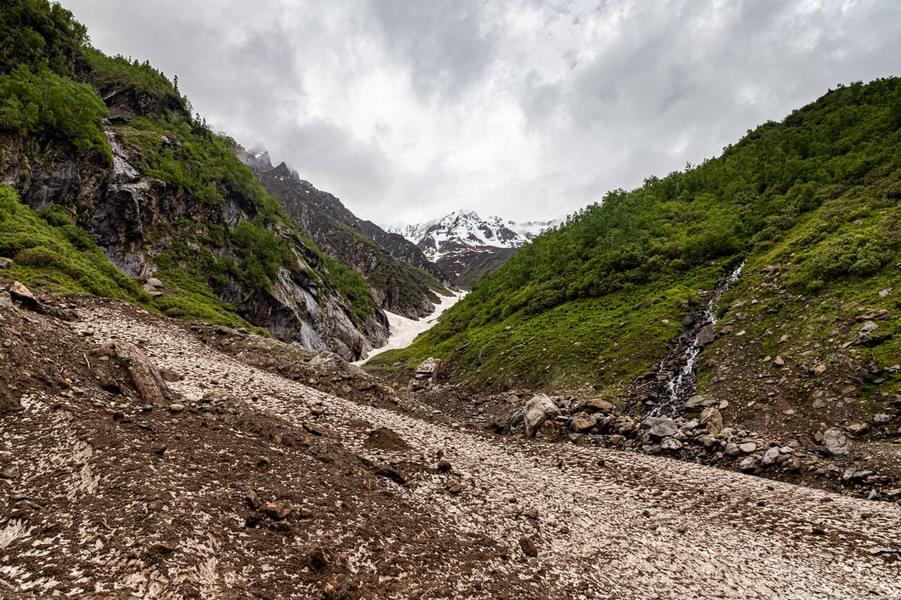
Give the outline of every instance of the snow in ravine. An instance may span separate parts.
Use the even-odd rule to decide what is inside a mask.
[[[403,348],[411,344],[417,336],[431,328],[442,314],[466,295],[466,291],[461,292],[455,292],[450,296],[441,296],[440,302],[429,316],[419,319],[411,319],[385,310],[389,320],[389,330],[390,334],[387,343],[383,346],[373,350],[364,358],[354,363],[358,365],[363,364],[373,357],[389,350]]]

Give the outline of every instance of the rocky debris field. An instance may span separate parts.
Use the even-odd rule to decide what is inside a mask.
[[[210,330],[197,331],[130,306],[91,300],[39,300],[59,311],[38,313],[0,294],[0,577],[0,597],[181,598],[898,598],[901,594],[901,507],[891,502],[874,502],[658,456],[479,432],[449,420],[422,418],[434,408],[414,405],[416,395],[390,402],[390,387],[359,401],[355,378],[332,381],[311,357],[297,377],[280,374],[278,364],[253,366],[242,343],[226,352]],[[676,439],[685,424],[657,422],[654,440]],[[609,409],[568,412],[578,428]],[[534,426],[539,437],[566,412],[549,398],[560,413]],[[308,386],[312,378],[338,393],[327,393]]]

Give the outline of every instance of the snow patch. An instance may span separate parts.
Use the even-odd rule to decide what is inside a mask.
[[[369,352],[366,357],[353,363],[357,365],[362,365],[375,356],[389,350],[404,348],[408,346],[422,333],[433,327],[443,313],[465,296],[467,292],[463,291],[449,296],[442,296],[439,304],[437,304],[434,311],[428,316],[418,320],[405,317],[385,310],[389,323],[389,337],[385,345]]]

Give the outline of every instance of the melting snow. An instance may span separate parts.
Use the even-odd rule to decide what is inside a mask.
[[[389,350],[407,347],[415,340],[417,336],[431,328],[443,313],[465,296],[466,292],[459,292],[449,296],[442,296],[440,302],[429,316],[417,320],[408,318],[385,310],[389,320],[389,329],[390,335],[385,346],[372,350],[365,358],[353,363],[359,365],[363,364],[373,357]]]

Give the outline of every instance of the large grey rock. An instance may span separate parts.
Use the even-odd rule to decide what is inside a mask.
[[[541,425],[549,418],[554,417],[560,414],[559,409],[550,397],[544,394],[538,394],[526,403],[523,418],[525,429],[525,433],[527,437],[534,437]]]
[[[669,418],[659,417],[650,417],[645,420],[645,425],[649,427],[649,433],[652,437],[663,438],[675,436],[678,433],[679,429],[674,420]]]
[[[822,442],[827,451],[834,456],[844,456],[849,454],[851,447],[851,442],[847,436],[839,429],[835,428],[831,428],[824,432]]]

